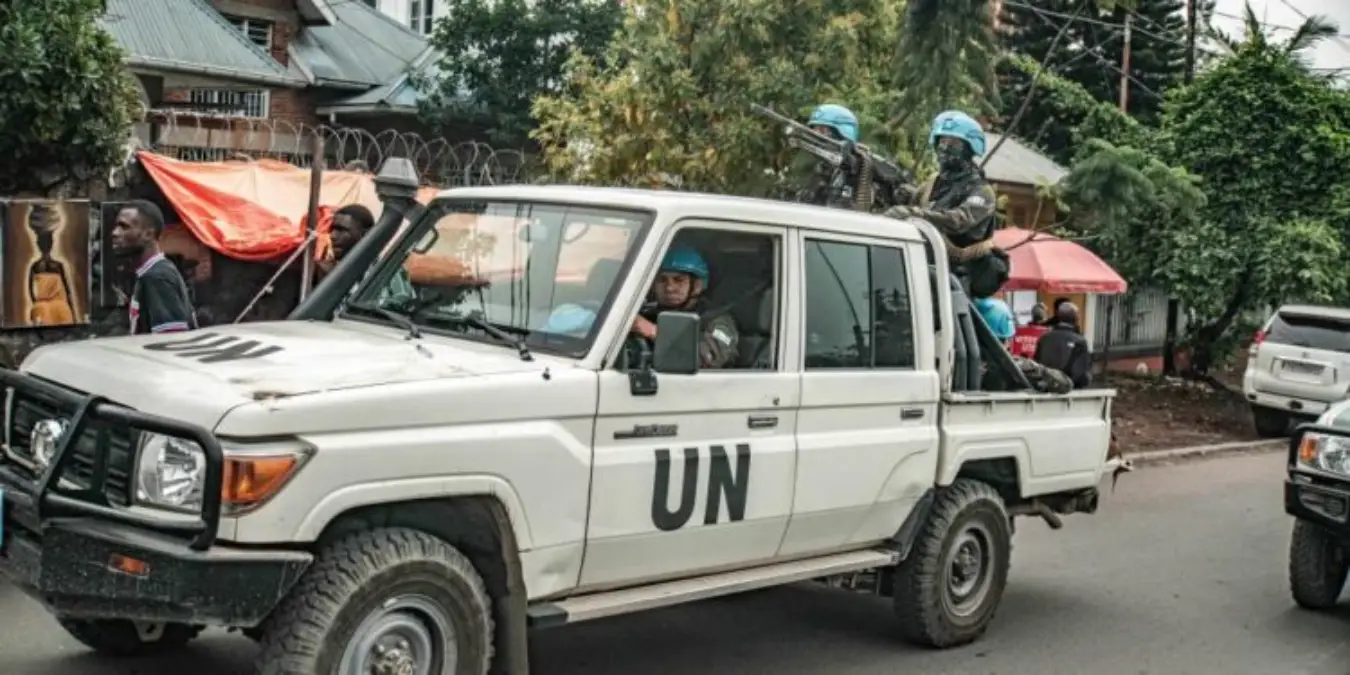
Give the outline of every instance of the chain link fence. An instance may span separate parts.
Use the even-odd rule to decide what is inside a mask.
[[[423,184],[442,188],[529,182],[540,174],[537,158],[522,150],[504,149],[473,141],[453,142],[440,138],[427,138],[415,132],[390,129],[375,132],[356,127],[298,124],[281,120],[248,118],[170,109],[150,110],[138,134],[143,145],[157,153],[185,161],[207,161],[272,159],[303,167],[311,166],[315,139],[322,139],[325,168],[376,172],[388,157],[405,157],[412,161]]]

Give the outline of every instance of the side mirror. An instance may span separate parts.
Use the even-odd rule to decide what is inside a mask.
[[[657,334],[653,350],[652,363],[653,370],[660,373],[681,374],[691,375],[698,372],[700,363],[699,349],[700,343],[699,327],[700,321],[698,314],[686,312],[664,312],[659,315],[657,323]]]

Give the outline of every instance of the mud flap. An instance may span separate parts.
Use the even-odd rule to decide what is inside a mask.
[[[1110,472],[1112,477],[1112,492],[1114,492],[1120,475],[1126,473],[1132,472],[1134,468],[1132,461],[1121,456],[1117,456],[1108,459],[1104,466],[1104,472]]]

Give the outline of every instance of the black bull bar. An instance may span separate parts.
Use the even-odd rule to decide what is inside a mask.
[[[211,547],[218,535],[224,467],[224,453],[220,443],[210,431],[201,426],[138,411],[94,395],[78,393],[35,376],[0,368],[0,385],[12,401],[17,396],[47,401],[72,414],[48,465],[32,479],[10,462],[0,461],[0,487],[14,520],[39,533],[45,520],[61,517],[92,517],[140,527],[160,533],[191,537],[191,550],[204,551]],[[85,488],[73,488],[61,485],[60,479],[74,456],[74,449],[92,422],[102,422],[194,442],[203,450],[206,465],[201,510],[195,521],[154,517],[112,506],[106,496],[108,451],[102,438],[96,439],[92,473]],[[139,460],[134,454],[129,485],[133,494]],[[5,421],[7,434],[12,423],[7,415]]]

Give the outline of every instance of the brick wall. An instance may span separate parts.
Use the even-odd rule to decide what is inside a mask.
[[[272,23],[272,42],[269,52],[277,62],[285,66],[289,65],[288,47],[301,30],[300,17],[295,8],[294,0],[212,0],[213,7],[223,15],[264,20]],[[297,124],[317,124],[319,120],[315,114],[312,94],[303,90],[276,88],[271,90],[269,115],[271,119]]]
[[[316,125],[322,122],[315,112],[315,107],[312,94],[308,90],[288,89],[272,89],[270,96],[270,117],[275,120],[296,124]]]

